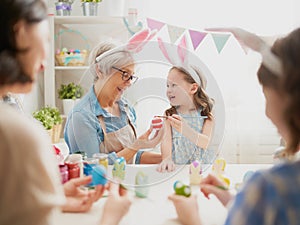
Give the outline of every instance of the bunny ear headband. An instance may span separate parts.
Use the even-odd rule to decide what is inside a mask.
[[[204,30],[210,31],[227,32],[231,32],[242,45],[244,45],[261,54],[262,58],[262,64],[266,67],[277,76],[282,76],[283,72],[281,60],[274,54],[272,52],[270,46],[267,45],[261,38],[254,34],[239,28],[210,28]]]
[[[164,43],[160,37],[157,38],[159,47],[166,59],[174,66],[181,67],[188,72],[199,86],[201,86],[201,81],[199,76],[195,71],[194,69],[189,66],[188,61],[188,53],[186,41],[185,37],[182,39],[177,47],[177,52],[173,45],[168,45],[164,44]]]
[[[152,30],[151,32],[149,28],[142,30],[131,37],[128,42],[124,47],[120,48],[114,48],[110,50],[105,52],[97,57],[96,57],[95,61],[98,62],[103,58],[104,58],[109,55],[116,53],[116,52],[127,51],[131,53],[137,53],[141,51],[146,43],[154,37],[157,32],[157,30]]]

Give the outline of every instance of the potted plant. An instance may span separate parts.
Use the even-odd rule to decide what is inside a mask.
[[[55,3],[56,9],[56,15],[59,16],[70,16],[71,12],[71,7],[74,1],[75,0],[59,0]]]
[[[98,4],[103,0],[81,0],[83,9],[83,15],[86,16],[97,16],[98,8]]]
[[[66,116],[70,112],[80,98],[82,97],[84,92],[82,87],[81,85],[77,85],[72,82],[68,84],[61,84],[61,86],[58,91],[59,98],[62,99],[63,103],[63,107],[64,113]]]
[[[56,108],[47,106],[42,108],[41,109],[34,112],[33,113],[33,117],[39,121],[45,128],[48,132],[50,136],[53,143],[59,142],[61,130],[62,128],[62,121],[63,121],[60,113],[58,109]]]

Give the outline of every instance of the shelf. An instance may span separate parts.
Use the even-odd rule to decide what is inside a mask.
[[[55,24],[122,24],[123,22],[123,17],[113,17],[95,16],[54,16],[54,20]]]
[[[124,28],[123,17],[97,16],[55,16],[49,13],[48,20],[49,18],[50,36],[50,47],[51,45],[50,53],[48,59],[48,65],[45,70],[44,75],[44,87],[48,87],[44,91],[44,104],[50,106],[56,106],[57,99],[56,90],[56,86],[60,83],[69,79],[72,80],[73,78],[65,77],[69,74],[75,73],[74,74],[75,79],[79,77],[79,73],[84,73],[89,70],[89,66],[55,66],[55,33],[59,29],[61,29],[64,25],[72,27],[74,26],[76,28],[71,28],[76,30],[77,27],[83,30],[83,32],[89,32],[88,29],[95,29],[96,32],[102,33],[106,35],[114,29],[120,30],[119,26],[120,27]],[[87,29],[83,29],[84,27],[85,25]],[[100,27],[100,30],[96,29],[96,28]]]
[[[55,66],[55,70],[85,70],[89,69],[89,66]]]

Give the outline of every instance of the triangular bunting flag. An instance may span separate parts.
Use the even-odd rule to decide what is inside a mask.
[[[178,38],[182,35],[185,30],[185,28],[178,27],[170,25],[167,25],[168,30],[171,43],[173,43],[174,44]]]
[[[147,18],[147,22],[148,26],[151,30],[157,29],[158,32],[159,30],[166,24],[159,21],[154,20],[149,18]]]
[[[218,51],[218,53],[220,53],[224,47],[227,41],[230,36],[230,34],[217,34],[213,33],[212,36],[215,44]]]
[[[196,49],[200,44],[203,40],[207,34],[208,33],[202,32],[191,30],[189,30],[190,35],[194,50],[196,50]]]

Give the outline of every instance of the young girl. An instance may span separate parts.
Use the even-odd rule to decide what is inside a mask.
[[[300,29],[297,29],[284,38],[276,42],[271,49],[265,45],[261,39],[254,35],[245,31],[238,29],[217,29],[221,31],[230,31],[248,46],[258,52],[261,53],[263,60],[258,72],[258,78],[263,88],[263,92],[266,99],[266,114],[271,120],[287,143],[285,151],[287,155],[293,155],[299,151],[300,145],[300,38]],[[276,225],[299,224],[300,218],[300,160],[292,160],[280,164],[268,170],[257,172],[252,176],[237,195],[228,214],[225,225]],[[199,217],[197,203],[195,198],[186,198],[179,196],[173,195],[168,198],[174,202],[179,219],[183,224],[187,225],[191,224],[198,225],[202,224]],[[205,195],[214,194],[225,206],[233,197],[227,191],[215,187],[222,184],[215,176],[210,175],[201,183],[201,190]]]
[[[167,116],[166,123],[166,136],[161,145],[162,158],[163,160],[158,167],[158,172],[171,171],[175,170],[175,164],[185,164],[190,163],[195,160],[199,160],[203,163],[210,163],[214,153],[207,149],[211,138],[214,124],[214,120],[212,112],[213,100],[205,93],[206,81],[200,72],[197,68],[190,68],[188,72],[184,67],[175,67],[175,66],[170,69],[167,79],[167,96],[171,104],[171,108],[165,111],[165,115]]]

